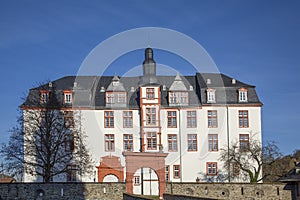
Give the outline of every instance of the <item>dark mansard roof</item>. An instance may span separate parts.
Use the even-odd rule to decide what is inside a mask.
[[[29,94],[22,106],[29,107],[34,107],[39,106],[40,92],[41,90],[52,91],[52,94],[55,94],[56,105],[59,107],[66,106],[84,107],[96,109],[107,109],[105,94],[111,86],[112,81],[118,79],[122,86],[125,90],[127,95],[127,107],[132,108],[139,108],[139,89],[143,76],[129,77],[103,76],[66,76],[47,84],[34,88],[30,89]],[[197,73],[193,76],[180,76],[182,82],[186,88],[185,92],[188,92],[189,100],[188,106],[217,105],[231,104],[262,105],[256,93],[254,86],[241,82],[223,74],[211,73]],[[147,85],[159,85],[161,93],[161,103],[162,107],[170,107],[168,100],[168,96],[171,86],[175,80],[176,76],[156,76],[157,82],[149,84]],[[238,101],[238,89],[243,88],[247,89],[248,97],[248,101],[242,103]],[[73,105],[64,105],[64,91],[71,90],[73,93]],[[214,89],[216,94],[216,103],[207,103],[207,89]]]

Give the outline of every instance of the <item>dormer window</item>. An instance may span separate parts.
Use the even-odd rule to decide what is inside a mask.
[[[215,93],[215,89],[207,89],[207,103],[215,103],[216,102]]]
[[[119,81],[114,81],[112,82],[113,86],[117,87],[115,86],[119,86]]]
[[[106,92],[106,103],[109,104],[122,104],[126,103],[126,92]]]
[[[64,103],[68,104],[72,103],[72,91],[64,91]]]
[[[155,95],[154,88],[146,88],[146,99],[150,100],[155,98]]]
[[[118,93],[118,103],[126,103],[126,93]]]
[[[240,88],[238,92],[239,93],[239,97],[238,98],[239,102],[247,102],[248,101],[247,94],[247,89],[243,88]]]
[[[49,99],[49,91],[43,90],[41,90],[40,93],[40,103],[47,103]]]
[[[110,103],[110,104],[114,103],[114,94],[110,92],[107,92],[106,95],[106,103]]]
[[[177,105],[178,104],[188,104],[188,92],[169,92],[169,104]]]

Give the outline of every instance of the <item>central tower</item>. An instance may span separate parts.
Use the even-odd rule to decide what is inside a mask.
[[[149,84],[153,84],[157,83],[156,72],[156,63],[153,58],[153,52],[152,48],[147,48],[145,51],[145,59],[143,63],[143,75],[142,79],[140,83],[140,85]]]

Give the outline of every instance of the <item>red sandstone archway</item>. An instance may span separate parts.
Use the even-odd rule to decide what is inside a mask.
[[[159,196],[162,197],[164,192],[165,192],[166,187],[165,182],[165,159],[168,154],[167,153],[163,153],[155,152],[156,153],[148,152],[123,152],[124,157],[125,155],[126,161],[126,191],[130,193],[133,193],[133,176],[136,171],[140,168],[144,167],[148,167],[153,169],[157,175],[159,180]]]
[[[123,183],[124,179],[124,168],[121,164],[120,158],[115,156],[103,156],[105,157],[101,157],[100,164],[101,165],[97,166],[98,172],[98,182],[103,182],[104,177],[108,175],[112,174],[116,176],[120,182],[122,181]]]

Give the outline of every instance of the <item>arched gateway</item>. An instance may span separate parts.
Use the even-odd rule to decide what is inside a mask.
[[[133,194],[134,175],[136,172],[142,168],[152,169],[154,171],[158,178],[159,192],[159,196],[162,197],[164,192],[165,192],[166,187],[165,182],[165,159],[168,154],[167,153],[153,152],[124,152],[123,154],[126,160],[126,191]]]
[[[124,168],[121,164],[120,158],[115,156],[103,156],[105,157],[101,157],[100,165],[98,167],[97,165],[98,173],[98,182],[108,182],[106,181],[112,182],[116,182],[111,180],[113,180],[112,177],[113,176],[117,177],[118,180],[116,181],[124,181]],[[108,175],[113,175],[108,177],[107,177]]]
[[[134,173],[133,184],[133,194],[144,195],[148,195],[153,196],[151,195],[158,196],[159,194],[159,182],[158,177],[156,173],[153,169],[149,168],[140,168]]]

